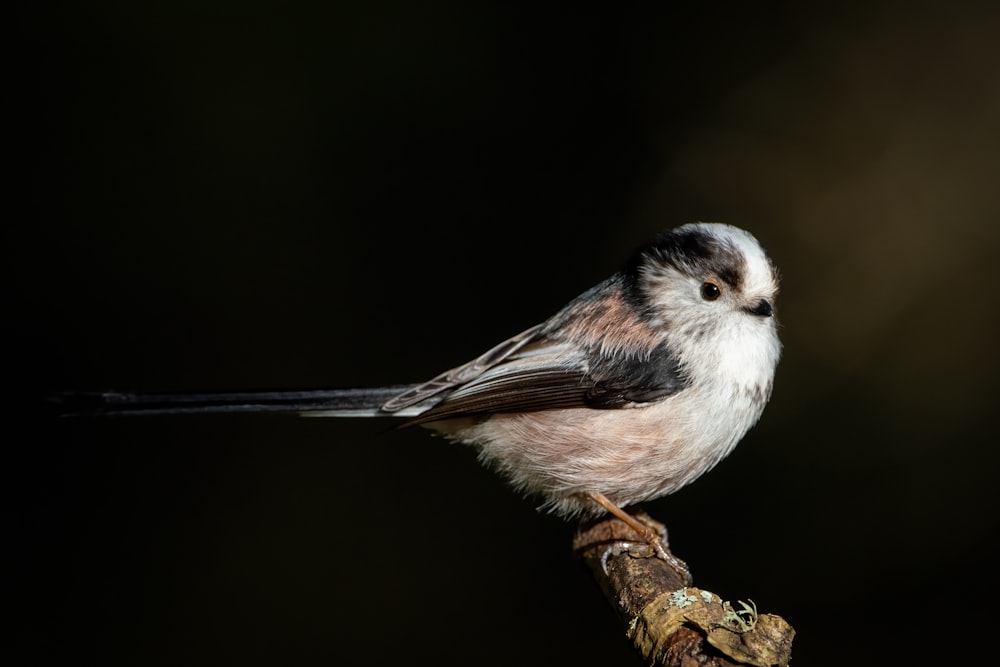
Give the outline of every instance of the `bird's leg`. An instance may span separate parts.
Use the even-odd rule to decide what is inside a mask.
[[[656,527],[642,521],[621,509],[603,494],[598,492],[587,492],[587,496],[610,513],[625,523],[657,550],[657,556],[669,560],[662,554],[665,550],[665,529],[663,525],[658,523]]]
[[[621,542],[608,552],[622,553],[626,551],[633,555],[640,557],[646,557],[655,556],[664,561],[690,584],[692,580],[690,571],[685,563],[670,552],[667,547],[665,525],[650,520],[645,522],[626,512],[601,493],[597,492],[587,492],[586,496],[595,502],[614,516],[622,521],[638,534],[645,541],[641,543]]]

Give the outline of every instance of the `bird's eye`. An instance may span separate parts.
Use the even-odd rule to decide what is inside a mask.
[[[700,289],[702,298],[708,301],[713,301],[719,298],[721,294],[721,290],[717,283],[711,280],[703,283]]]

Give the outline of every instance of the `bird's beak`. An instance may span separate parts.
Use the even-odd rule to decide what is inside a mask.
[[[762,299],[753,305],[744,307],[744,311],[750,314],[760,317],[772,317],[774,314],[774,310],[770,301],[766,299]]]

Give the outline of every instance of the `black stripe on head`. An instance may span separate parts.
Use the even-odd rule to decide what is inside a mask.
[[[739,289],[743,282],[746,265],[745,257],[730,243],[697,227],[679,229],[665,233],[638,249],[625,269],[625,274],[634,279],[646,268],[658,266],[668,266],[698,280],[711,276],[717,277],[733,289]]]

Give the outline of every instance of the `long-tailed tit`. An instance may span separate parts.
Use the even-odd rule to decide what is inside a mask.
[[[640,247],[621,271],[574,299],[549,319],[506,340],[475,359],[420,384],[369,389],[180,395],[152,395],[109,392],[95,396],[104,414],[142,414],[282,411],[314,416],[391,417],[429,428],[450,439],[476,447],[481,461],[502,473],[518,490],[541,499],[542,507],[566,518],[614,513],[653,541],[651,530],[620,509],[674,492],[719,463],[758,420],[770,396],[780,349],[773,312],[778,286],[775,268],[753,235],[730,225],[697,223],[681,226]]]

